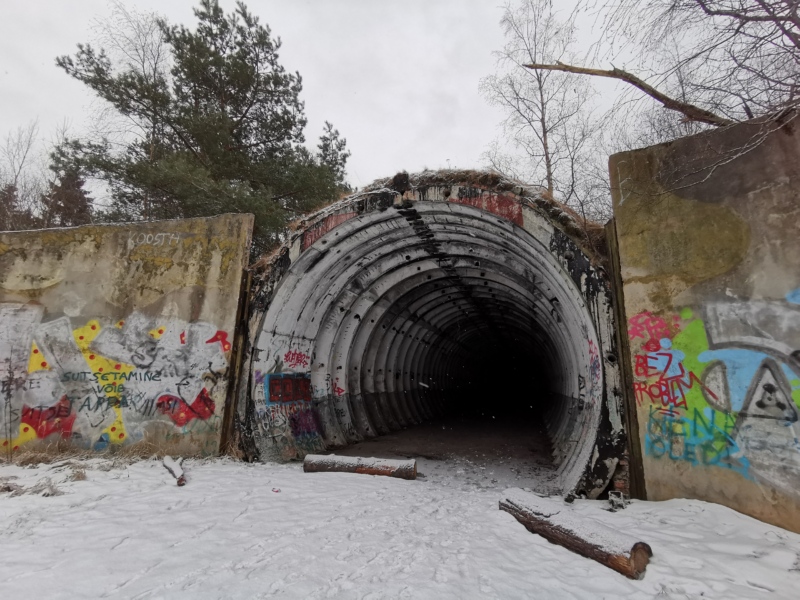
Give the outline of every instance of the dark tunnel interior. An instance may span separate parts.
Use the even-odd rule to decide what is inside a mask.
[[[465,345],[474,350],[464,357],[464,367],[465,379],[456,386],[454,397],[449,408],[451,414],[469,418],[482,418],[504,422],[512,420],[520,424],[531,425],[538,429],[544,425],[546,412],[553,399],[549,391],[553,388],[546,355],[530,340],[518,332],[506,336],[487,340],[476,338],[465,340]]]

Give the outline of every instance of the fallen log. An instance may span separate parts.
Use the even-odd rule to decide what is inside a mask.
[[[563,501],[542,497],[516,489],[506,491],[504,500],[499,501],[499,509],[511,514],[531,532],[540,535],[552,543],[562,546],[580,555],[598,562],[632,579],[641,579],[652,555],[652,551],[649,545],[617,531],[590,517],[579,515],[573,506],[567,505]]]
[[[342,472],[389,476],[411,480],[416,479],[417,473],[416,460],[398,460],[330,455],[318,455],[308,454],[304,460],[304,472]]]

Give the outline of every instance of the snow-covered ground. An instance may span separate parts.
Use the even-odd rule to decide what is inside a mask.
[[[718,506],[698,501],[636,502],[618,513],[607,512],[605,502],[576,501],[577,509],[650,544],[655,554],[642,581],[633,581],[530,533],[497,506],[507,482],[488,467],[463,458],[421,461],[419,470],[427,476],[414,481],[344,473],[303,474],[301,464],[275,465],[245,464],[227,460],[186,461],[186,486],[180,488],[159,460],[147,460],[128,464],[102,459],[67,461],[34,467],[0,466],[0,489],[17,489],[0,495],[0,598],[268,598],[558,598],[672,598],[800,598],[800,536]]]

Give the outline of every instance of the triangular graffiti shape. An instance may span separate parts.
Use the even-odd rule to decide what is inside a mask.
[[[701,389],[706,402],[715,409],[727,413],[731,413],[730,396],[728,383],[727,370],[725,363],[721,361],[715,361],[706,368],[702,380],[703,385]]]
[[[774,360],[765,358],[752,380],[747,396],[740,415],[755,418],[761,418],[774,419],[794,422],[798,420],[798,413],[791,396],[791,387],[783,372]]]

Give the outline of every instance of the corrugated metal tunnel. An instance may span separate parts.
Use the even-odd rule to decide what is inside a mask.
[[[494,186],[462,182],[466,174],[450,173],[399,177],[340,202],[306,222],[262,272],[250,334],[252,340],[249,414],[244,415],[262,459],[289,459],[392,432],[452,413],[542,419],[549,435],[563,491],[581,489],[594,494],[608,483],[624,446],[618,407],[607,402],[618,378],[613,340],[613,318],[607,286],[600,271],[575,241],[568,214],[528,190],[492,179]]]

